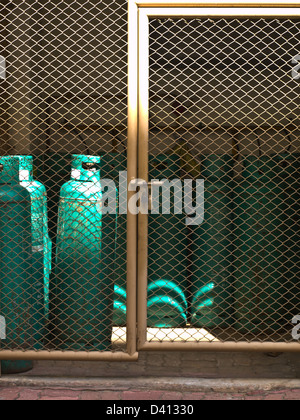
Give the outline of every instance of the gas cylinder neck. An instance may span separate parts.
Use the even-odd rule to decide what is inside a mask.
[[[19,184],[19,162],[17,158],[5,156],[6,157],[0,157],[0,183],[5,184]]]
[[[17,156],[19,159],[19,178],[20,182],[24,181],[31,182],[33,181],[33,160],[32,156]]]
[[[33,158],[32,156],[20,155],[11,155],[13,156],[9,156],[9,158],[14,158],[19,160],[19,182],[25,181],[26,182],[32,182],[33,180]]]
[[[93,156],[77,155],[73,155],[72,167],[71,174],[71,179],[74,180],[86,182],[91,182],[95,183],[100,182],[100,157]]]

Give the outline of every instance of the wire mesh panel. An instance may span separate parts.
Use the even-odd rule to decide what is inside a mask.
[[[0,79],[0,236],[0,314],[6,322],[6,339],[0,341],[1,350],[47,350],[126,351],[126,215],[118,215],[119,172],[127,169],[127,2],[85,0],[43,1],[27,0],[2,1],[0,8],[0,56],[5,59],[6,75]]]
[[[149,85],[149,179],[165,180],[160,190],[160,202],[149,216],[147,314],[148,342],[180,341],[291,342],[298,338],[292,334],[294,318],[300,313],[299,256],[299,110],[296,98],[299,94],[299,78],[298,69],[300,27],[299,20],[266,18],[244,19],[236,18],[150,18]],[[164,201],[171,196],[171,208],[164,208]]]

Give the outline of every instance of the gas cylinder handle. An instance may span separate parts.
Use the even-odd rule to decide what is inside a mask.
[[[100,169],[98,164],[95,162],[83,162],[82,164],[82,168],[85,170],[98,170]]]

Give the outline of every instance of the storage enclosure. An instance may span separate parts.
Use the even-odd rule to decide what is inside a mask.
[[[4,233],[11,222],[4,194],[11,184],[1,178],[7,157],[33,157],[33,179],[46,188],[47,205],[41,220],[42,239],[25,249],[28,275],[18,285],[13,273],[20,260],[16,257],[8,263],[5,254],[9,245],[13,256],[22,241],[22,222],[17,221],[16,235],[7,246],[6,237],[0,237],[0,316],[12,317],[13,308],[29,311],[23,324],[29,339],[23,340],[22,326],[16,326],[11,336],[0,341],[0,359],[64,358],[134,360],[138,350],[165,348],[189,349],[191,345],[222,349],[260,344],[289,346],[297,351],[298,340],[294,333],[295,319],[300,313],[299,248],[299,180],[300,114],[298,101],[300,77],[300,9],[285,15],[266,12],[244,14],[216,7],[210,13],[204,8],[171,8],[172,2],[149,4],[131,1],[66,0],[62,1],[6,0],[0,5],[0,55],[5,58],[6,72],[0,74],[0,228]],[[27,292],[36,282],[41,273],[38,291]],[[20,304],[16,299],[16,289],[25,296]],[[14,287],[7,287],[7,279],[11,274]],[[34,262],[39,255],[43,268]]]
[[[148,245],[148,269],[152,268],[151,251],[162,243],[171,250],[165,256],[165,265],[171,264],[174,268],[188,255],[186,275],[179,285],[187,301],[186,322],[188,329],[172,328],[153,332],[152,336],[143,335],[144,349],[164,348],[161,344],[164,340],[176,342],[214,341],[221,342],[294,341],[290,325],[298,314],[299,290],[297,276],[299,265],[298,259],[299,227],[298,217],[299,205],[299,110],[294,100],[299,90],[299,80],[294,64],[297,60],[299,20],[264,17],[258,18],[198,18],[197,11],[181,16],[183,9],[148,9],[140,12],[139,83],[140,101],[139,178],[146,178],[145,163],[148,159],[150,176],[152,160],[158,155],[166,155],[181,167],[181,181],[183,197],[189,202],[185,192],[185,179],[193,179],[192,219],[198,217],[202,207],[196,205],[201,193],[196,179],[204,179],[204,220],[199,224],[194,222],[182,228],[188,240],[181,239],[182,249],[170,263],[168,256],[178,244],[176,236],[158,229],[152,240],[151,217],[141,216],[142,233],[149,232],[148,242],[145,233],[140,241],[140,273],[143,273],[146,241]],[[142,325],[151,324],[151,313],[143,311]],[[145,289],[146,275],[138,278],[139,285]],[[182,200],[182,209],[187,217],[187,203]],[[155,178],[165,178],[162,171]],[[162,267],[156,270],[159,278]],[[179,176],[174,172],[172,179]]]

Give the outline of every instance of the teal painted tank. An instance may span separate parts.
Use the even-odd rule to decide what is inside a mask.
[[[127,253],[126,249],[127,245],[127,216],[117,212],[116,216],[112,215],[108,215],[104,216],[105,221],[104,224],[107,225],[112,224],[110,229],[113,234],[112,241],[115,246],[113,263],[111,266],[113,270],[112,275],[114,279],[114,293],[113,316],[113,326],[126,326],[126,317],[127,289],[126,285],[127,263]],[[127,162],[125,154],[108,153],[101,156],[100,168],[101,178],[112,179],[117,187],[117,200],[118,202],[119,179],[119,172],[127,170]]]
[[[199,226],[191,226],[191,259],[192,267],[190,280],[191,312],[191,325],[199,327],[223,327],[230,326],[232,322],[232,294],[233,290],[232,267],[232,204],[233,182],[233,158],[229,155],[212,155],[202,156],[200,168],[200,177],[205,183],[205,209],[204,222]]]
[[[4,374],[13,374],[24,373],[33,369],[33,362],[30,360],[2,360],[1,363],[1,373]]]
[[[187,321],[187,298],[186,294],[187,288],[187,232],[184,214],[174,214],[174,204],[171,204],[171,214],[160,214],[154,215],[149,215],[148,241],[148,278],[147,321],[149,327],[181,327],[186,325]],[[157,179],[159,180],[166,179],[170,181],[175,178],[180,179],[180,157],[175,154],[171,155],[158,155],[149,157],[149,180]],[[171,192],[171,203],[173,194]]]
[[[286,289],[284,295],[288,299],[287,308],[287,323],[290,324],[292,318],[296,315],[300,315],[300,293],[299,270],[299,219],[300,202],[299,198],[300,192],[299,172],[300,166],[300,154],[287,152],[275,155],[274,154],[273,158],[277,164],[277,186],[282,189],[285,199],[284,227],[282,240],[283,246],[284,268],[284,275],[285,281],[283,285]]]
[[[114,285],[104,260],[110,257],[103,254],[103,250],[111,249],[111,236],[105,234],[105,229],[102,214],[102,193],[100,179],[100,158],[95,156],[73,155],[71,174],[71,180],[62,186],[60,196],[56,250],[55,279],[55,294],[56,298],[55,321],[58,347],[63,349],[78,350],[109,350],[111,345],[113,301],[113,291]]]
[[[6,339],[0,341],[1,348],[8,349],[32,349],[34,342],[33,337],[32,298],[33,294],[32,281],[32,247],[31,224],[31,202],[29,192],[19,184],[19,159],[10,157],[2,157],[0,163],[0,313],[6,320]],[[1,361],[2,373],[13,373],[25,371],[32,367],[32,362],[24,361]]]
[[[286,315],[284,280],[284,262],[282,250],[282,234],[284,226],[285,198],[282,188],[278,185],[277,164],[270,156],[249,156],[244,159],[243,181],[235,189],[235,249],[234,253],[235,267],[235,305],[236,328],[242,332],[256,333],[261,331],[276,330],[281,327]]]
[[[47,196],[46,190],[43,184],[33,178],[33,160],[32,156],[16,156],[19,160],[19,177],[20,185],[27,189],[30,194],[31,200],[31,215],[32,237],[33,278],[35,279],[33,300],[34,304],[34,315],[36,322],[35,329],[35,348],[38,349],[43,347],[42,341],[45,334],[44,328],[45,328],[49,312],[49,285],[51,269],[52,249],[52,243],[49,236],[48,227]]]

